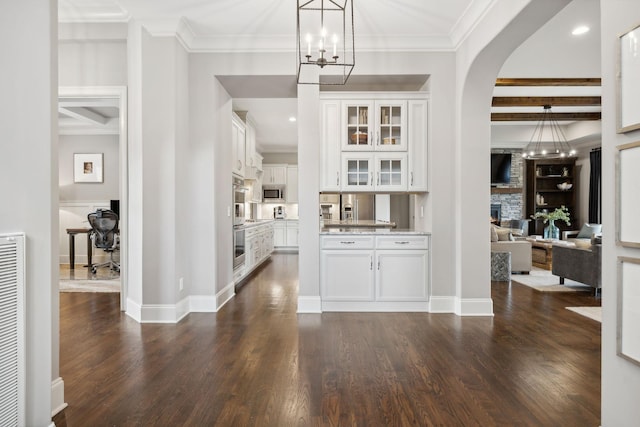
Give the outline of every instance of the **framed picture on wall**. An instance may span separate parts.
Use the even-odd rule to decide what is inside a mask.
[[[74,183],[103,183],[103,153],[88,154],[78,153],[74,153]]]
[[[640,208],[640,170],[637,165],[640,165],[640,141],[622,145],[617,147],[616,168],[616,182],[617,186],[616,199],[616,211],[617,215],[616,228],[616,243],[622,246],[640,248],[640,221],[638,221],[638,212]]]
[[[640,79],[638,79],[640,72],[640,25],[638,25],[619,36],[618,100],[619,104],[618,113],[618,127],[617,132],[622,133],[638,129],[640,129]]]
[[[624,257],[618,257],[618,299],[617,310],[618,314],[617,325],[617,354],[622,357],[634,363],[640,365],[640,334],[638,334],[638,324],[640,324],[640,259]]]

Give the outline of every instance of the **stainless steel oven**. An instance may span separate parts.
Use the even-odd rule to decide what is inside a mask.
[[[233,268],[235,269],[243,265],[245,261],[245,254],[246,250],[245,241],[245,229],[240,226],[234,226],[233,235],[234,255],[233,264]]]

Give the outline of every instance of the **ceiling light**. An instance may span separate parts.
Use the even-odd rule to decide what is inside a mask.
[[[572,31],[573,36],[574,35],[581,35],[586,33],[591,29],[587,26],[585,25],[581,25],[577,27]]]
[[[523,151],[522,157],[526,159],[548,159],[570,157],[575,156],[576,152],[567,141],[565,136],[557,121],[553,117],[551,110],[551,105],[545,105],[542,118],[537,124],[530,141]]]
[[[289,116],[289,121],[292,122],[296,122],[297,118],[296,120],[296,117],[292,116],[290,118]]]
[[[353,0],[297,0],[297,84],[345,85],[355,65]]]

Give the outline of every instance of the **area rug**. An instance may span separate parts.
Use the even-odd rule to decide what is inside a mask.
[[[532,288],[540,292],[581,292],[579,291],[593,292],[593,288],[587,285],[569,279],[565,279],[565,284],[560,286],[560,280],[558,276],[551,274],[551,271],[533,267],[529,275],[523,274],[511,274],[511,280],[518,283]]]
[[[120,279],[114,279],[112,280],[60,280],[59,287],[60,292],[120,292]]]
[[[581,307],[564,307],[567,309],[581,315],[602,323],[602,307],[586,306]]]

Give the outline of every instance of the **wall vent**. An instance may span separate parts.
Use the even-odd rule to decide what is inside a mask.
[[[24,277],[25,261],[25,254],[24,250],[25,238],[23,234],[12,234],[10,235],[0,235],[0,418],[3,426],[23,426],[25,421],[25,349],[24,292],[25,282]]]

